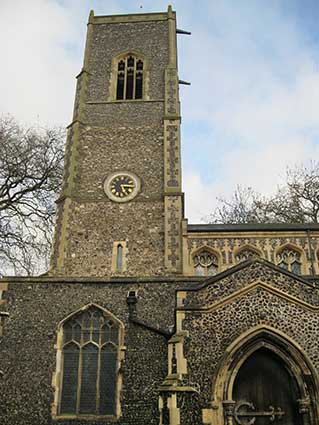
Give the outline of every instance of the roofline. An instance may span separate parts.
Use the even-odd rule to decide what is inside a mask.
[[[319,231],[319,223],[268,223],[264,224],[254,223],[252,224],[191,224],[187,225],[187,229],[189,233],[221,232],[245,232],[268,231],[272,232],[285,231]]]
[[[260,258],[253,258],[242,262],[221,272],[216,275],[209,277],[205,278],[205,280],[198,281],[198,283],[190,287],[187,287],[176,289],[176,292],[186,291],[188,292],[197,291],[206,287],[213,283],[221,280],[239,271],[248,267],[253,264],[258,264],[265,265],[270,268],[279,273],[284,274],[291,278],[300,282],[312,288],[317,289],[318,287],[315,280],[315,276],[312,276],[312,283],[306,277],[292,273],[272,263],[267,260]]]
[[[150,12],[148,13],[141,13],[123,14],[105,15],[94,15],[94,18],[123,18],[130,17],[135,18],[133,17],[152,16],[160,16],[164,14],[167,14],[167,12]]]
[[[137,276],[127,277],[107,277],[85,276],[81,277],[71,276],[57,276],[45,274],[38,276],[4,276],[0,278],[0,282],[11,283],[17,283],[30,284],[34,283],[45,284],[59,284],[63,283],[70,284],[111,284],[113,285],[118,284],[122,285],[129,284],[145,284],[149,283],[151,284],[176,282],[189,283],[197,283],[199,279],[197,276],[184,276],[180,275],[174,276],[169,275],[167,276],[157,276],[141,277]]]
[[[175,275],[177,276],[157,276],[141,277],[137,276],[123,277],[107,277],[85,276],[81,277],[73,276],[58,276],[50,275],[46,273],[39,276],[4,276],[0,278],[0,282],[8,283],[35,284],[83,284],[87,285],[96,284],[110,284],[114,285],[139,284],[175,283],[182,283],[194,285],[194,286],[206,284],[208,279],[212,281],[218,280],[246,266],[252,262],[263,262],[281,272],[314,286],[310,281],[319,282],[319,275],[295,275],[262,258],[257,258],[255,259],[249,259],[233,266],[211,277],[191,276]],[[178,291],[182,289],[175,289]]]
[[[170,17],[176,18],[176,12],[171,9],[173,8],[169,5],[166,12],[161,12],[139,13],[128,14],[106,15],[95,15],[93,10],[90,11],[89,19],[88,23],[94,25],[98,24],[102,24],[131,23],[139,22],[160,21],[166,21]]]

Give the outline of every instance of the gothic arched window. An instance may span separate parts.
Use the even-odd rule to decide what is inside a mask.
[[[194,255],[193,259],[194,265],[194,271],[196,276],[209,276],[216,275],[218,272],[218,259],[217,255],[207,250],[203,250],[198,253]]]
[[[277,265],[282,268],[296,274],[301,274],[301,264],[302,266],[301,257],[301,253],[298,251],[290,247],[286,247],[281,250],[277,253]]]
[[[117,77],[116,100],[122,100],[143,99],[143,89],[144,65],[143,60],[131,54],[121,59],[117,63]]]
[[[248,247],[247,247],[240,249],[235,256],[235,259],[237,263],[245,261],[249,259],[257,258],[260,257],[260,253],[252,248]]]
[[[101,416],[116,415],[117,372],[119,359],[120,329],[119,323],[110,315],[93,305],[87,309],[76,314],[63,324],[62,361],[61,388],[59,404],[59,416],[86,416],[90,415]]]

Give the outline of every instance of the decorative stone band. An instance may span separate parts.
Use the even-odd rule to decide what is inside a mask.
[[[181,170],[180,147],[180,125],[178,120],[165,120],[164,129],[164,134],[165,146],[164,144],[165,172],[164,179],[165,185],[165,191],[181,192]]]
[[[168,67],[165,71],[165,116],[179,116],[180,111],[179,110],[179,98],[178,89],[179,87],[177,69],[172,67]]]
[[[165,262],[166,268],[169,272],[176,273],[181,273],[182,267],[182,246],[181,237],[182,239],[181,228],[182,213],[181,196],[166,196],[165,199]]]

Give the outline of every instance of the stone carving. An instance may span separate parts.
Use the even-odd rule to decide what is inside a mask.
[[[200,276],[205,276],[214,275],[218,273],[218,265],[219,263],[217,255],[209,251],[205,250],[201,250],[200,252],[195,255],[193,259],[195,272],[195,275]]]
[[[301,253],[289,247],[288,247],[284,249],[283,249],[279,252],[277,254],[276,260],[279,267],[284,268],[283,269],[291,271],[297,274],[301,273]]]
[[[259,252],[258,252],[255,250],[248,248],[244,248],[237,253],[235,257],[236,261],[239,262],[245,261],[249,259],[255,258],[260,256]]]
[[[221,255],[223,268],[228,268],[237,263],[251,258],[260,256],[267,260],[276,264],[282,263],[280,247],[284,247],[294,241],[296,246],[299,250],[303,250],[303,254],[299,257],[300,271],[289,266],[287,267],[281,266],[289,271],[294,271],[298,274],[307,274],[313,267],[316,270],[317,265],[312,266],[312,263],[319,262],[319,252],[317,242],[314,238],[311,242],[311,249],[306,237],[293,238],[277,237],[268,238],[264,236],[256,237],[256,235],[250,238],[222,237],[217,237],[214,234],[210,239],[209,237],[201,238],[197,236],[193,237],[189,234],[187,244],[189,257],[190,259],[197,249],[205,246],[213,248]]]
[[[169,205],[167,209],[168,230],[167,235],[168,261],[169,260],[172,267],[177,270],[180,259],[180,235],[181,231],[180,226],[180,217],[179,200],[177,196],[169,196]]]
[[[168,125],[167,128],[168,137],[167,138],[167,156],[168,160],[167,175],[167,187],[178,187],[179,167],[179,157],[178,134],[178,125]]]
[[[166,95],[167,103],[166,112],[169,114],[175,115],[178,113],[177,106],[177,98],[178,94],[177,87],[178,82],[177,79],[177,70],[173,68],[171,68],[166,71],[167,82],[166,85]]]

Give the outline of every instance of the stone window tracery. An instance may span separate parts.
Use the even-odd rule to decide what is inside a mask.
[[[59,404],[59,416],[101,416],[116,415],[117,369],[118,371],[120,335],[120,326],[114,319],[105,312],[95,306],[91,307],[72,317],[63,324],[62,361],[61,386],[61,392]]]
[[[247,247],[238,251],[236,255],[235,254],[235,259],[237,263],[245,261],[251,259],[260,257],[260,253],[253,249],[248,247]]]
[[[207,250],[203,250],[198,253],[194,255],[193,259],[194,265],[194,271],[196,276],[209,276],[216,275],[218,272],[218,259],[217,255]]]
[[[290,247],[286,247],[278,252],[277,255],[277,265],[282,268],[296,274],[301,274],[301,268],[302,264],[301,257],[301,253],[298,251]]]
[[[116,99],[119,100],[125,100],[142,99],[143,97],[144,83],[144,64],[143,60],[134,55],[130,54],[119,60],[117,64],[117,76]]]

